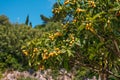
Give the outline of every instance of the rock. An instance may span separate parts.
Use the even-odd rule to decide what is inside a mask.
[[[52,70],[50,69],[46,69],[48,70],[40,71],[40,70],[33,73],[32,74],[28,71],[18,72],[20,71],[6,71],[3,75],[3,76],[2,80],[17,80],[22,77],[23,78],[29,78],[27,77],[39,80],[54,80],[53,77],[54,74],[52,74]],[[68,72],[64,69],[61,69],[61,71],[60,69],[58,73],[60,74],[57,76],[55,76],[57,80],[73,80],[73,74]]]

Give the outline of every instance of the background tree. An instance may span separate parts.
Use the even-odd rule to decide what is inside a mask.
[[[0,25],[10,25],[11,24],[7,16],[3,15],[0,15]]]
[[[34,38],[39,38],[41,36],[41,32],[39,30],[35,29],[32,28],[26,25],[22,24],[13,24],[10,26],[5,26],[7,23],[3,25],[0,25],[0,56],[1,56],[0,60],[0,64],[2,69],[6,68],[19,69],[17,68],[21,69],[24,64],[23,70],[25,68],[25,64],[27,63],[24,62],[24,58],[21,50],[22,45],[26,43],[28,41]]]
[[[64,21],[65,12],[58,13],[60,12],[56,9],[61,6],[58,6],[62,4],[58,3],[55,3],[53,6],[53,11],[52,9],[53,15],[51,17],[47,17],[42,14],[41,16],[40,14],[40,17],[43,22],[43,24],[34,26],[38,28],[45,27],[48,22],[49,25],[49,22],[62,22],[62,24],[65,20]]]
[[[27,26],[29,23],[29,15],[27,15],[25,23]]]
[[[47,16],[41,15],[40,16],[40,17],[45,25],[47,22],[50,22],[50,18],[45,17]]]

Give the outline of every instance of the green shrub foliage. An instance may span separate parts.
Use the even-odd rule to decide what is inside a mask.
[[[21,46],[32,39],[37,38],[39,38],[41,35],[40,31],[32,28],[23,24],[14,24],[10,26],[0,25],[0,61],[1,65],[3,62],[3,65],[1,67],[3,66],[5,68],[13,68],[17,69],[17,66],[20,65],[24,65],[24,61],[23,56],[21,52]]]

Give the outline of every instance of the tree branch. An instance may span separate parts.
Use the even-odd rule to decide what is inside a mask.
[[[117,54],[120,58],[120,51],[117,43],[116,40],[113,40],[113,42],[117,51]]]

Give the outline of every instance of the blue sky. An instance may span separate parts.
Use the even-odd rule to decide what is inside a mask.
[[[29,14],[29,18],[33,25],[34,26],[38,24],[42,24],[42,22],[40,18],[40,14],[43,14],[48,17],[52,16],[52,8],[53,4],[58,0],[0,0],[0,15],[4,14],[5,15],[7,16],[12,23],[16,23],[16,22],[20,23],[24,23],[27,15]]]

